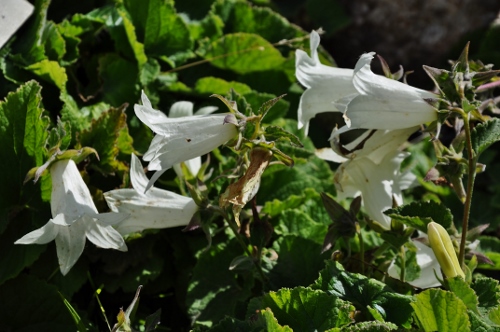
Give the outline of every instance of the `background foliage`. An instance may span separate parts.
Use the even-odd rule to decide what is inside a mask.
[[[194,327],[200,332],[211,326],[213,331],[241,330],[296,331],[336,329],[349,323],[356,310],[370,321],[357,330],[389,330],[397,326],[411,326],[410,297],[392,292],[382,283],[343,269],[328,259],[334,248],[322,254],[322,244],[330,222],[320,196],[321,192],[334,193],[332,166],[314,156],[314,143],[297,130],[296,112],[302,89],[295,80],[295,49],[309,49],[308,32],[287,20],[301,10],[313,28],[325,27],[330,37],[349,28],[350,16],[339,3],[332,1],[329,10],[336,15],[325,17],[320,1],[296,1],[287,9],[277,1],[212,0],[84,1],[69,4],[62,1],[36,0],[35,13],[9,43],[0,50],[0,126],[0,184],[0,330],[31,331],[67,331],[75,329],[75,323],[61,296],[69,302],[87,327],[93,330],[107,330],[96,293],[112,325],[120,307],[126,307],[131,301],[138,286],[143,285],[140,304],[134,316],[135,327],[145,329],[146,317],[161,309],[160,330],[184,331]],[[230,232],[221,228],[221,220],[214,220],[211,231],[219,230],[209,246],[202,230],[183,232],[178,228],[147,232],[129,240],[127,253],[99,249],[90,244],[68,275],[59,274],[54,244],[22,246],[12,244],[26,233],[43,225],[50,219],[50,180],[44,176],[39,183],[23,183],[26,173],[33,167],[43,165],[52,149],[92,147],[99,153],[99,160],[92,156],[80,165],[99,211],[108,210],[101,193],[128,185],[130,153],[145,153],[153,134],[133,115],[133,106],[143,89],[158,109],[167,110],[175,100],[191,100],[199,107],[207,105],[226,106],[209,95],[216,94],[238,97],[238,106],[257,110],[263,102],[285,93],[286,97],[276,104],[265,119],[268,125],[279,125],[296,134],[304,145],[304,149],[282,144],[279,148],[295,158],[295,167],[272,166],[265,172],[257,199],[267,223],[275,230],[268,242],[259,237],[251,239],[253,245],[262,247],[264,255],[263,266],[268,282],[262,283],[255,277],[252,267],[234,260],[244,253]],[[495,236],[500,224],[498,197],[500,178],[495,171],[478,176],[471,220],[473,224],[489,223],[489,236],[483,239],[482,250],[499,256],[500,240]],[[461,207],[450,190],[429,184],[410,193],[409,199],[427,197],[450,206],[456,221],[460,219]],[[477,57],[485,56],[499,68],[498,26],[494,26],[474,41]],[[430,147],[424,143],[414,147],[409,162],[421,179],[433,164],[426,153]],[[235,163],[228,151],[222,148],[210,157],[215,176]],[[488,294],[479,295],[477,316],[486,315],[499,324],[497,307],[489,304]],[[312,137],[318,146],[325,145],[328,131],[320,120],[312,123]],[[174,172],[170,171],[157,186],[179,191]],[[494,171],[500,162],[495,150],[489,150],[481,158]],[[364,235],[366,250],[378,247],[383,240],[367,231]],[[428,297],[448,297],[456,295],[422,293],[417,300],[428,304]],[[320,54],[322,62],[333,65],[333,58],[323,49]],[[214,180],[214,188],[226,188],[227,179]],[[495,296],[499,294],[498,284],[488,284]],[[351,244],[354,252],[359,245],[354,239]],[[456,310],[467,311],[458,301]],[[394,317],[394,308],[405,311]]]

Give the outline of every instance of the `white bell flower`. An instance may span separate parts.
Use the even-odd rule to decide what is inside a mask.
[[[196,115],[204,115],[211,114],[219,109],[217,108],[219,107],[209,106],[201,108],[193,113],[194,103],[187,101],[180,101],[174,103],[171,107],[169,111],[169,117],[174,118],[180,117],[184,117]],[[184,163],[192,175],[196,176],[202,165],[201,157],[195,157],[195,158],[184,161]],[[173,168],[179,178],[182,178],[182,170],[180,164],[174,164]]]
[[[420,268],[420,274],[418,278],[407,282],[415,287],[424,288],[438,287],[442,285],[436,277],[436,276],[442,280],[443,278],[440,265],[434,253],[430,247],[416,240],[412,240],[413,244],[417,247],[416,258],[417,263]],[[390,276],[396,279],[400,279],[400,276],[393,260],[387,271]]]
[[[376,221],[386,229],[390,229],[390,218],[382,212],[393,207],[393,198],[400,206],[402,203],[401,187],[399,182],[401,178],[404,178],[400,171],[401,163],[409,154],[396,151],[386,155],[377,166],[374,161],[367,157],[354,158],[340,165],[335,174],[334,178],[337,191],[337,196],[341,199],[348,197],[355,197],[361,194],[365,209],[370,218]]]
[[[118,189],[106,192],[104,196],[110,209],[115,212],[127,213],[129,217],[114,226],[117,231],[123,235],[142,231],[146,229],[157,229],[181,226],[188,224],[198,208],[193,199],[165,190],[153,187],[144,193],[148,183],[148,179],[145,174],[144,170],[138,157],[132,154],[131,161],[130,179],[134,189]]]
[[[163,173],[174,165],[203,155],[208,153],[219,146],[227,142],[238,135],[238,127],[230,121],[226,121],[227,117],[233,115],[228,113],[223,114],[205,115],[195,115],[187,117],[169,118],[162,112],[153,109],[151,104],[144,92],[142,92],[142,105],[135,104],[134,111],[138,118],[157,134],[152,141],[150,147],[143,157],[144,161],[149,161],[148,170],[153,170],[157,171],[150,180],[146,188],[147,191],[153,184]]]
[[[298,80],[307,90],[301,95],[298,111],[298,125],[299,129],[304,127],[306,136],[308,131],[309,120],[319,113],[324,112],[339,112],[338,108],[332,103],[336,100],[356,92],[352,81],[353,69],[336,68],[324,65],[320,63],[317,50],[320,42],[320,35],[315,31],[311,31],[310,40],[311,58],[302,50],[296,50],[296,76]]]
[[[15,242],[15,244],[45,244],[55,239],[61,274],[66,275],[81,255],[87,238],[99,247],[116,249],[122,251],[127,251],[127,247],[122,236],[111,226],[127,218],[128,214],[118,213],[98,213],[88,188],[82,178],[74,161],[70,159],[54,162],[50,167],[50,172],[52,181],[51,204],[52,219],[42,227],[27,234]]]
[[[416,128],[409,128],[400,130],[380,130],[365,133],[356,140],[345,146],[350,152],[341,156],[332,151],[328,153],[322,152],[319,157],[325,156],[330,160],[342,162],[336,171],[334,178],[335,185],[337,189],[337,197],[341,199],[349,197],[355,197],[361,194],[365,209],[370,218],[376,221],[386,229],[390,229],[390,218],[382,212],[392,207],[394,199],[398,204],[402,204],[402,195],[401,191],[408,188],[415,183],[416,176],[409,172],[401,172],[400,168],[403,160],[407,157],[408,153],[400,152],[400,148]],[[362,142],[362,149],[353,149]]]
[[[346,126],[340,129],[340,134],[350,129],[373,129],[392,130],[412,127],[437,120],[437,110],[424,99],[436,100],[437,94],[416,88],[395,80],[374,74],[371,70],[370,65],[375,53],[371,52],[362,55],[356,64],[352,81],[357,92],[339,99],[334,104],[344,115]]]

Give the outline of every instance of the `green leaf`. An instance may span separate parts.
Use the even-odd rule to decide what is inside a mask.
[[[0,103],[0,139],[2,146],[0,157],[3,161],[0,165],[0,175],[1,179],[0,194],[0,217],[4,214],[6,210],[27,201],[20,201],[21,194],[24,190],[28,196],[34,194],[32,187],[24,188],[23,183],[26,175],[31,168],[43,164],[45,155],[45,143],[48,136],[48,130],[49,118],[43,115],[44,110],[40,107],[41,99],[41,86],[33,80],[20,87],[16,92],[10,93],[4,101]]]
[[[9,224],[5,218],[0,219],[0,225],[2,229],[0,245],[0,263],[2,267],[0,270],[0,285],[4,283],[5,281],[15,277],[27,267],[31,266],[47,248],[47,245],[40,245],[36,244],[30,245],[22,245],[13,243],[26,234],[44,225],[50,218],[50,208],[43,211],[30,211],[25,209],[21,211],[15,211],[15,217]],[[51,258],[55,259],[54,251]],[[4,320],[0,319],[3,323]]]
[[[285,94],[282,95],[278,96],[264,102],[259,108],[257,112],[257,114],[262,116],[264,119],[270,109],[283,98],[287,95]]]
[[[98,153],[100,160],[99,165],[94,165],[100,170],[105,173],[112,173],[118,170],[128,170],[124,163],[116,159],[119,153],[118,140],[122,131],[125,130],[124,135],[129,138],[123,138],[131,143],[132,139],[128,134],[126,119],[126,115],[123,108],[110,108],[107,112],[103,113],[97,120],[93,121],[90,128],[79,133],[77,141],[77,148],[88,146],[94,148]]]
[[[158,309],[157,311],[146,318],[145,323],[145,332],[147,332],[152,331],[156,329],[157,325],[159,325],[161,320],[161,309]]]
[[[143,86],[147,86],[151,83],[157,78],[160,73],[161,67],[157,60],[152,58],[149,58],[148,60],[141,69],[140,74],[140,81],[142,85]]]
[[[470,331],[470,323],[466,305],[453,293],[439,289],[428,289],[415,296],[416,301],[411,304],[422,327],[425,331],[455,332]]]
[[[262,121],[265,123],[271,123],[273,120],[283,118],[286,116],[290,107],[290,103],[286,100],[280,99],[273,106],[272,110],[270,110]],[[276,97],[275,95],[267,93],[259,93],[255,91],[250,91],[252,92],[243,93],[243,96],[250,105],[255,110],[259,109],[265,102]]]
[[[232,32],[243,32],[256,34],[261,36],[270,42],[276,43],[284,39],[290,39],[301,36],[306,34],[303,30],[296,26],[291,24],[282,16],[268,8],[253,6],[249,3],[245,1],[234,1],[233,3],[229,2],[217,2],[214,7],[214,12],[225,20],[226,27],[230,27]]]
[[[269,308],[264,309],[256,312],[251,318],[246,321],[242,321],[231,317],[227,317],[215,325],[210,329],[210,332],[242,331],[246,331],[259,332],[263,331],[270,332],[294,332],[291,328],[287,326],[281,326],[278,322],[273,313]],[[200,331],[195,328],[193,331],[194,332]]]
[[[405,251],[405,282],[410,282],[417,279],[420,276],[421,270],[420,266],[417,263],[416,257],[417,253],[416,250],[412,250],[408,247]],[[397,254],[396,258],[395,263],[396,270],[398,275],[400,275],[402,262],[401,261],[401,256]]]
[[[432,221],[433,221],[441,225],[445,228],[449,228],[451,225],[453,220],[453,216],[450,210],[442,204],[432,201],[422,202],[417,201],[392,209],[383,212],[392,218],[402,222],[411,227],[413,227],[423,232],[427,233],[427,225]]]
[[[413,311],[410,305],[412,297],[396,293],[389,287],[385,284],[377,280],[369,278],[361,274],[346,272],[339,262],[327,261],[325,269],[320,272],[320,276],[313,286],[316,289],[320,289],[332,295],[337,296],[345,300],[350,302],[368,318],[372,315],[367,310],[368,306],[377,310],[385,320],[402,326],[409,327]]]
[[[467,284],[465,280],[459,277],[454,277],[456,278],[447,279],[448,285],[450,289],[456,296],[462,300],[469,310],[479,314],[478,307],[479,303],[478,301],[478,297],[472,288]]]
[[[500,303],[500,288],[499,281],[491,278],[483,277],[477,277],[471,285],[472,290],[473,289],[477,296],[480,308],[483,308],[487,309],[498,306]]]
[[[276,292],[271,292],[259,298],[255,298],[250,301],[247,311],[247,317],[249,317],[258,310],[269,308],[274,314],[280,324],[289,326],[296,331],[324,331],[331,328],[344,326],[351,323],[351,318],[354,312],[354,308],[349,302],[341,300],[338,297],[329,295],[322,291],[303,287],[298,287],[293,289],[283,288]]]
[[[0,297],[6,301],[0,312],[0,320],[2,323],[2,329],[18,331],[46,331],[63,332],[75,330],[75,323],[58,293],[56,287],[49,285],[45,282],[35,277],[27,275],[23,275],[0,286]]]
[[[493,322],[498,325],[500,325],[500,306],[496,306],[498,307],[495,307],[488,312],[488,318]]]
[[[42,44],[45,48],[45,53],[49,60],[52,60],[56,62],[60,62],[66,52],[66,44],[64,39],[61,34],[58,30],[56,25],[52,21],[48,21],[44,27],[41,40],[42,40]]]
[[[197,93],[204,94],[213,94],[226,95],[230,89],[233,89],[240,94],[248,93],[252,91],[250,87],[245,84],[234,81],[229,82],[224,80],[220,78],[212,77],[203,77],[196,82],[194,89]]]
[[[139,88],[136,83],[137,83],[139,73],[136,65],[115,54],[108,54],[99,58],[99,73],[103,81],[102,91],[103,95],[103,99],[105,102],[117,107],[127,102],[132,104],[138,100],[139,92]]]
[[[492,118],[492,119],[478,125],[474,128],[471,134],[471,138],[473,149],[477,156],[484,152],[490,145],[500,140],[500,119],[496,118]]]
[[[278,126],[266,126],[265,129],[265,135],[267,140],[269,141],[286,140],[290,142],[294,145],[299,147],[303,147],[302,143],[301,142],[298,137],[291,133]]]
[[[52,128],[49,134],[47,141],[47,145],[49,149],[58,148],[62,151],[66,150],[71,142],[71,126],[69,122],[62,122],[58,117],[57,126]]]
[[[211,62],[215,66],[222,69],[227,69],[242,74],[258,71],[263,71],[277,68],[283,64],[284,60],[279,51],[273,47],[270,43],[258,35],[245,33],[235,33],[233,34],[228,34],[213,42],[203,57]]]
[[[281,237],[273,243],[273,248],[278,255],[277,263],[269,273],[269,278],[272,289],[277,289],[283,287],[295,287],[301,285],[307,285],[313,283],[317,277],[319,272],[324,266],[324,260],[329,256],[326,254],[321,254],[322,248],[321,244],[295,235],[286,235]]]
[[[278,217],[273,219],[274,231],[279,235],[294,235],[311,240],[319,244],[323,244],[323,239],[327,231],[327,225],[314,221],[308,214],[297,209],[290,209],[282,212]]]
[[[24,64],[31,64],[46,59],[44,44],[42,41],[42,37],[45,25],[47,24],[47,11],[51,1],[49,0],[39,0],[35,2],[35,9],[22,37],[15,42],[13,46],[13,54],[18,54],[22,57]]]
[[[135,28],[127,12],[123,9],[117,8],[117,11],[123,22],[124,29],[129,42],[136,60],[137,60],[140,69],[148,60],[144,50],[144,46],[142,43],[138,42],[137,37],[135,32]]]
[[[305,188],[301,195],[291,195],[282,201],[275,199],[271,201],[267,201],[261,211],[261,213],[266,214],[272,217],[279,215],[282,212],[287,210],[301,207],[308,199],[318,194],[314,189],[310,188]]]
[[[237,307],[247,300],[250,295],[250,290],[253,285],[253,277],[250,273],[238,274],[228,269],[233,258],[241,253],[241,248],[235,239],[227,244],[223,243],[213,245],[199,256],[198,262],[193,270],[192,277],[188,288],[186,302],[188,309],[188,314],[198,322],[206,325],[210,325],[220,320],[226,315],[235,316]]]
[[[68,79],[65,68],[61,67],[58,62],[54,61],[50,61],[46,59],[41,61],[30,65],[24,68],[29,71],[30,71],[44,80],[55,85],[62,91],[66,91],[66,83]]]
[[[350,325],[342,329],[342,332],[383,332],[388,331],[399,330],[398,329],[397,325],[387,322],[370,321],[368,322],[362,322]]]
[[[190,36],[188,27],[177,13],[174,7],[173,1],[167,0],[158,0],[138,1],[126,0],[125,5],[132,18],[140,40],[143,40],[147,55],[158,56],[171,56],[178,52],[182,52],[193,49],[193,42]]]
[[[83,323],[81,318],[74,308],[71,305],[64,297],[61,293],[59,293],[62,299],[64,304],[72,317],[79,332],[86,332],[87,330],[84,323]]]

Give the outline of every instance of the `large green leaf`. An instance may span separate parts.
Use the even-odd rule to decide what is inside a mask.
[[[233,81],[229,82],[224,80],[220,78],[212,77],[203,77],[197,81],[194,90],[199,93],[204,94],[213,94],[226,95],[230,89],[234,89],[238,93],[242,94],[251,92],[251,88],[245,84]]]
[[[277,263],[269,273],[269,278],[272,289],[278,289],[282,287],[292,287],[311,284],[317,277],[319,272],[324,266],[324,260],[328,257],[327,254],[321,254],[322,248],[320,243],[294,235],[286,235],[279,238],[273,245],[273,249],[277,252],[278,256]]]
[[[273,218],[274,229],[277,235],[296,235],[313,241],[319,244],[322,244],[328,228],[326,224],[314,221],[308,214],[297,209],[291,209],[282,212],[277,218]]]
[[[439,289],[428,289],[419,294],[415,297],[416,301],[411,304],[420,323],[424,331],[457,332],[466,331],[470,331],[470,323],[466,305],[453,293]]]
[[[222,243],[217,245],[213,245],[199,256],[198,262],[194,268],[188,289],[187,298],[188,314],[198,322],[209,325],[220,320],[226,315],[235,316],[237,307],[247,300],[250,295],[250,290],[253,285],[253,277],[249,274],[243,274],[238,276],[234,271],[229,270],[229,267],[234,258],[240,254],[242,250],[235,239],[228,244]]]
[[[154,56],[170,56],[178,52],[184,52],[191,49],[193,45],[188,28],[180,16],[176,12],[173,1],[167,0],[150,0],[144,1],[126,0],[125,5],[131,16],[138,33],[139,39],[143,41],[147,54]]]
[[[284,39],[290,39],[307,34],[298,27],[290,23],[282,16],[268,8],[256,7],[245,1],[235,1],[233,5],[229,1],[225,3],[220,1],[214,6],[214,12],[226,21],[225,31],[253,33],[261,36],[270,42],[276,43]],[[229,12],[229,7],[232,7]]]
[[[77,145],[79,148],[87,146],[92,147],[96,150],[99,156],[100,162],[93,166],[106,173],[112,173],[119,170],[123,171],[127,169],[123,162],[116,159],[120,151],[118,143],[120,136],[122,141],[129,142],[129,145],[123,144],[121,146],[129,151],[133,139],[128,135],[128,128],[126,122],[126,116],[123,108],[111,108],[105,112],[96,120],[92,121],[90,128],[79,133],[77,140]]]
[[[365,314],[367,318],[371,315],[375,314],[387,321],[404,326],[409,327],[413,310],[410,304],[412,300],[411,296],[402,295],[395,292],[385,284],[377,280],[369,278],[361,274],[346,272],[339,262],[328,261],[325,269],[321,271],[320,276],[313,287],[319,289],[353,303],[356,308]],[[372,313],[373,309],[377,311]]]
[[[34,63],[26,67],[25,69],[31,72],[40,77],[40,78],[57,86],[60,90],[65,91],[66,89],[66,83],[68,79],[65,68],[61,67],[58,62],[54,61],[50,61],[46,59],[39,62]]]
[[[255,332],[292,332],[293,330],[287,326],[281,326],[278,322],[273,313],[269,308],[254,313],[251,318],[246,321],[242,321],[231,317],[227,317],[214,326],[208,331],[212,332],[240,331]],[[204,330],[199,330],[195,328],[192,332],[200,332]]]
[[[471,287],[477,295],[478,299],[478,307],[485,309],[489,309],[500,305],[500,288],[499,281],[491,278],[483,277],[477,277],[471,285]]]
[[[492,118],[492,119],[484,123],[477,125],[473,130],[471,136],[472,144],[474,152],[478,155],[482,153],[492,144],[500,140],[500,119],[496,118]]]
[[[5,219],[0,221],[3,228],[0,240],[0,266],[3,266],[0,270],[0,285],[4,283],[5,281],[15,277],[27,267],[31,266],[47,248],[47,245],[37,245],[39,244],[25,245],[15,244],[13,243],[26,234],[40,227],[50,219],[50,210],[48,209],[36,212],[25,209],[25,210],[15,212],[15,217],[8,225]],[[57,260],[55,250],[51,252],[53,260]]]
[[[423,202],[417,201],[383,212],[393,219],[399,220],[400,221],[423,232],[427,233],[427,226],[432,220],[446,228],[451,226],[453,220],[453,216],[450,210],[442,204],[432,201]]]
[[[247,317],[249,317],[257,311],[268,308],[272,311],[277,319],[279,324],[289,326],[295,331],[325,331],[332,328],[344,326],[352,322],[350,321],[355,309],[349,302],[341,300],[338,297],[329,295],[323,291],[302,287],[298,287],[293,289],[283,288],[276,292],[271,292],[259,298],[255,298],[250,301],[247,311]]]
[[[139,94],[138,79],[138,70],[137,65],[115,54],[107,54],[99,59],[99,72],[103,81],[102,91],[103,95],[103,100],[113,106],[118,107],[124,103],[135,103],[138,99]]]
[[[32,195],[32,183],[28,189],[23,188],[23,182],[28,171],[33,167],[42,165],[44,161],[45,143],[48,136],[48,130],[49,119],[43,115],[43,110],[40,106],[41,100],[41,86],[34,81],[30,81],[21,87],[15,92],[9,94],[5,100],[0,103],[0,140],[2,147],[0,154],[0,158],[3,162],[0,165],[1,184],[0,189],[0,216],[5,215],[5,210],[19,204],[26,204],[20,200],[22,192],[26,190],[28,195]]]
[[[5,299],[0,312],[0,320],[2,323],[2,329],[22,332],[35,331],[45,331],[64,332],[71,331],[76,329],[75,323],[72,318],[63,301],[59,295],[56,287],[49,285],[45,282],[33,276],[23,275],[6,283],[0,287],[0,298]]]
[[[207,51],[204,55],[204,58],[210,61],[215,66],[222,69],[227,69],[242,74],[257,71],[263,71],[277,68],[282,65],[285,60],[277,49],[264,39],[258,35],[246,33],[236,33],[232,34],[228,34],[211,43]]]

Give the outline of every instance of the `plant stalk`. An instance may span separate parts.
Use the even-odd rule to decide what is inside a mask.
[[[462,115],[464,123],[464,127],[466,139],[467,152],[468,156],[468,176],[466,193],[466,197],[464,205],[464,209],[462,225],[462,230],[460,246],[459,257],[459,263],[462,268],[464,267],[465,253],[465,249],[468,227],[474,183],[476,175],[476,171],[477,157],[474,150],[473,150],[471,137],[470,118],[470,113]]]

